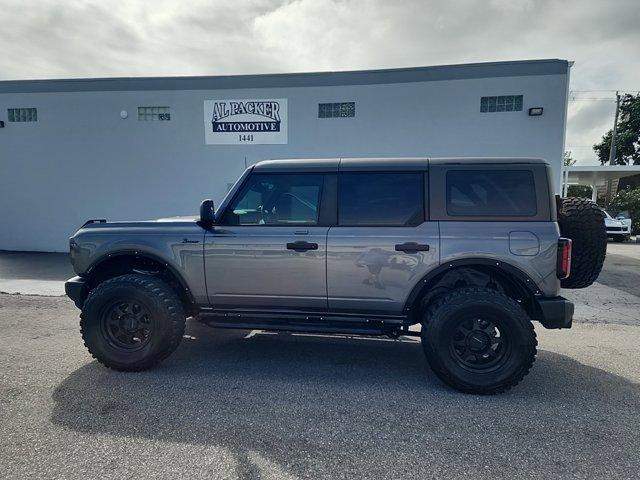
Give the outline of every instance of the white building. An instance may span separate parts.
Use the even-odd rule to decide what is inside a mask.
[[[88,218],[106,218],[110,220],[145,219],[196,213],[201,199],[211,197],[218,203],[245,167],[263,159],[280,158],[431,156],[522,156],[544,158],[554,166],[555,188],[560,191],[570,63],[564,60],[538,60],[366,71],[203,77],[136,78],[0,81],[0,196],[0,250],[67,251],[67,238]]]

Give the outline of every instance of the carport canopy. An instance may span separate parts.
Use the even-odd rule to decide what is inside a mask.
[[[592,200],[596,202],[597,192],[596,186],[605,184],[608,180],[618,180],[622,178],[635,175],[640,174],[640,165],[600,165],[596,166],[569,166],[563,167],[562,174],[562,195],[566,198],[568,186],[577,184],[582,185],[587,185],[592,187]]]

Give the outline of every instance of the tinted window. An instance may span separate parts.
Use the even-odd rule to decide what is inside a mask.
[[[447,210],[448,215],[467,216],[535,216],[537,212],[536,196],[533,175],[531,171],[507,171],[455,170],[447,172],[446,177]]]
[[[423,197],[424,185],[423,181],[424,175],[420,172],[414,173],[341,173],[339,179],[338,221],[339,225],[386,225],[393,226],[418,225],[424,221],[424,202]]]
[[[227,211],[223,223],[235,225],[277,225],[300,224],[310,225],[317,224],[318,219],[320,199],[324,175],[290,174],[252,174]]]

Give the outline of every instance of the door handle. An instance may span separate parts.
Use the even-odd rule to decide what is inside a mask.
[[[291,242],[286,244],[287,249],[296,251],[301,252],[311,250],[318,250],[318,243],[312,243],[304,241],[297,241],[295,242]]]
[[[407,253],[413,253],[423,251],[429,251],[429,244],[419,244],[415,242],[407,242],[402,244],[395,244],[395,251],[401,251]]]

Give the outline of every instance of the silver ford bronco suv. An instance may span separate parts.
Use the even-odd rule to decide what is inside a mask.
[[[453,159],[401,158],[393,159],[336,159],[263,161],[247,169],[215,211],[211,200],[202,201],[199,217],[140,222],[87,221],[70,239],[70,257],[77,276],[66,282],[66,293],[81,310],[80,330],[88,351],[105,366],[124,371],[148,370],[176,350],[185,332],[185,318],[190,317],[214,327],[362,335],[419,336],[432,371],[445,383],[464,392],[489,394],[502,392],[517,384],[529,371],[535,359],[537,342],[532,320],[547,328],[571,328],[573,304],[559,295],[561,288],[584,288],[595,281],[603,265],[607,242],[603,211],[587,199],[554,197],[549,164],[537,159]]]

